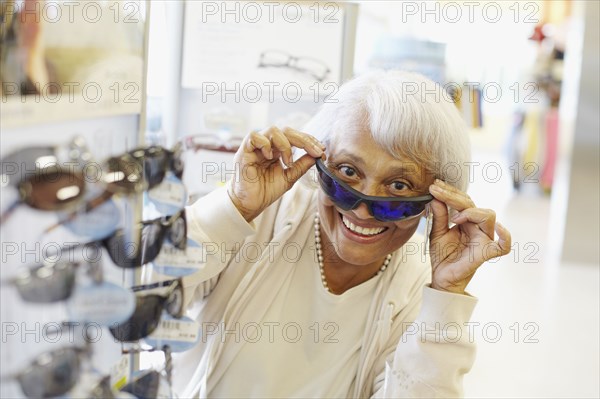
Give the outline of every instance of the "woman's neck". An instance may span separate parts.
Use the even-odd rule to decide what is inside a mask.
[[[323,270],[329,290],[335,294],[341,294],[348,290],[365,282],[377,275],[386,259],[385,257],[376,260],[366,265],[358,265],[342,260],[335,250],[336,246],[332,244],[328,237],[324,234],[321,234],[322,245],[323,249]]]

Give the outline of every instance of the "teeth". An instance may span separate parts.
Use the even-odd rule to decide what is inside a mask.
[[[355,225],[351,222],[344,216],[342,214],[342,219],[345,226],[350,230],[356,233],[367,236],[370,236],[378,234],[384,231],[386,229],[382,227],[376,228],[367,228]]]

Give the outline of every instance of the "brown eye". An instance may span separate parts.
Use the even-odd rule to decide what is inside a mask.
[[[401,181],[394,181],[391,185],[392,190],[397,191],[404,191],[410,189],[410,187],[405,183]]]
[[[352,168],[348,166],[341,166],[339,169],[340,173],[345,177],[354,177],[357,175],[356,171]]]

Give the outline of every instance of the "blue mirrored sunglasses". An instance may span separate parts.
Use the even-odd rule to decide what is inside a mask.
[[[349,210],[356,209],[362,202],[366,205],[370,213],[376,220],[384,222],[396,221],[420,214],[424,210],[426,205],[434,198],[431,194],[415,197],[392,197],[370,196],[361,193],[348,185],[334,176],[330,170],[326,167],[321,159],[316,159],[316,166],[319,173],[319,179],[320,185],[323,190],[329,197],[335,205],[343,210]]]

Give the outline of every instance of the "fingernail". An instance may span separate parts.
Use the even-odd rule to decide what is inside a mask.
[[[268,158],[271,159],[273,159],[273,151],[271,150],[269,150],[268,154]]]
[[[444,189],[440,187],[435,185],[431,185],[430,188],[430,190],[438,193],[443,193],[444,191]]]
[[[313,149],[316,151],[320,154],[323,152],[324,148],[322,148],[316,144],[313,144]]]
[[[451,221],[455,222],[460,219],[461,215],[460,213],[456,213],[458,214],[453,215],[451,219]]]

